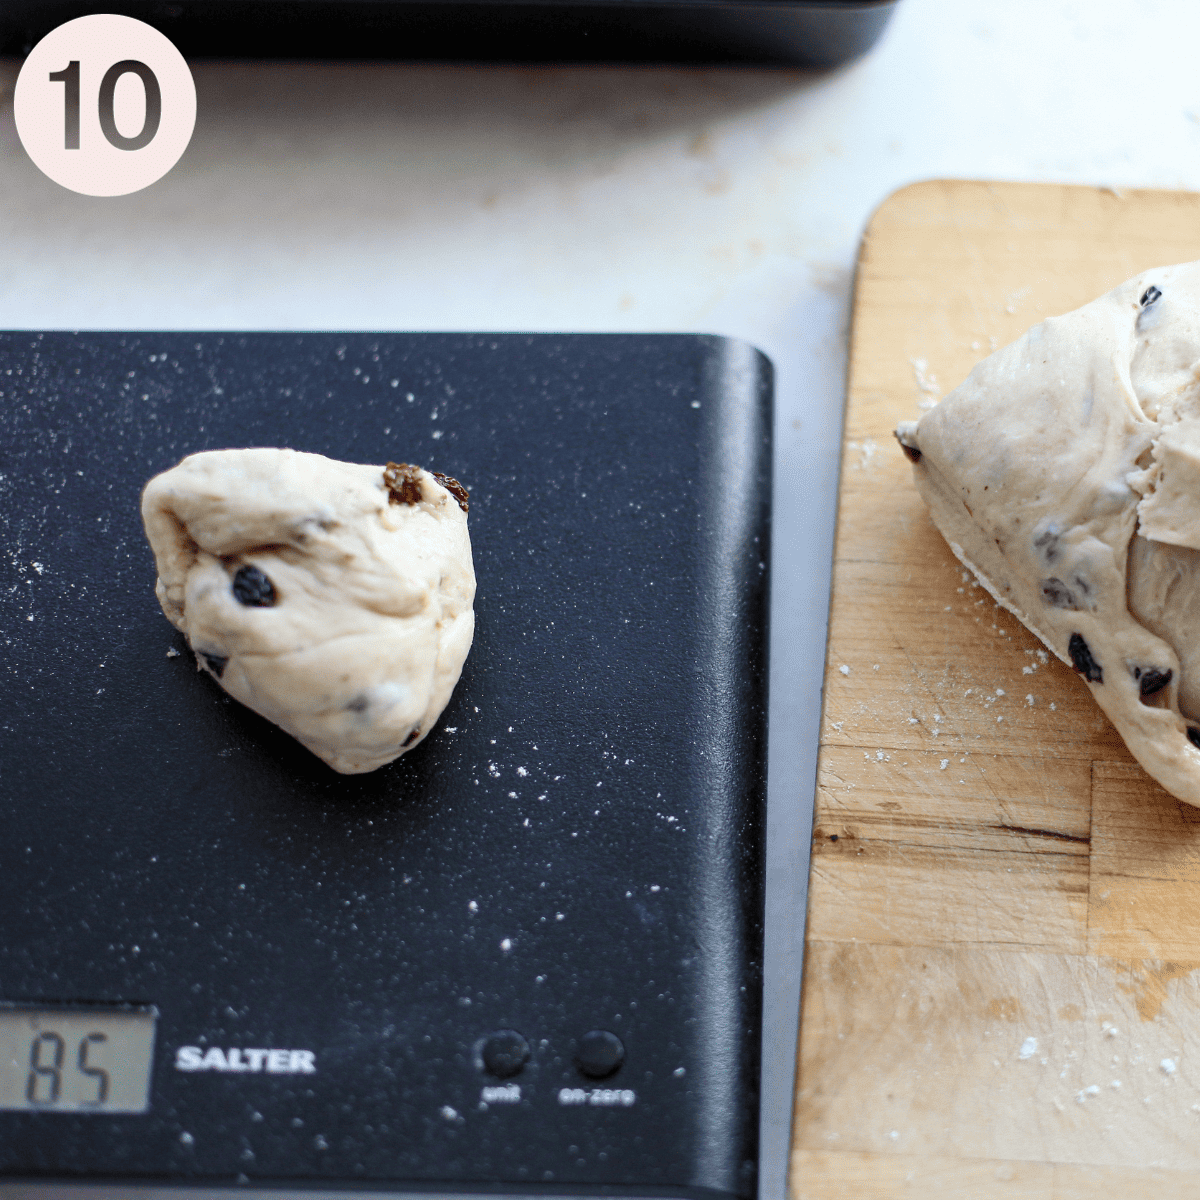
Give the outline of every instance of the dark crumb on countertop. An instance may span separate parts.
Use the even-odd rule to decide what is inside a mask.
[[[442,473],[435,471],[431,473],[434,479],[452,495],[464,513],[468,511],[469,506],[467,489],[456,480]]]
[[[228,662],[228,657],[204,652],[198,652],[200,658],[204,660],[210,671],[219,679],[222,677]]]
[[[388,462],[383,473],[384,484],[389,492],[389,503],[415,505],[421,501],[420,476],[420,468],[409,464]]]
[[[248,564],[242,566],[236,573],[231,585],[234,596],[241,605],[252,607],[273,607],[277,601],[277,594],[271,581],[258,567]]]
[[[1075,670],[1084,676],[1090,682],[1103,683],[1103,672],[1101,667],[1094,659],[1086,640],[1077,632],[1070,635],[1068,650]]]

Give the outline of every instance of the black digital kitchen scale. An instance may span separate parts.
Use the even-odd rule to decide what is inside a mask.
[[[769,64],[823,68],[838,66],[867,52],[881,36],[899,0],[178,0],[4,0],[0,7],[0,54],[25,54],[57,25],[90,13],[119,13],[147,22],[169,37],[186,57],[361,59],[539,62],[688,62]]]
[[[0,1178],[11,1188],[68,1182],[208,1191],[219,1188],[702,1197],[754,1195],[760,1042],[771,369],[748,345],[715,337],[408,334],[0,334],[0,621],[5,679],[0,706]],[[368,776],[341,776],[218,688],[160,612],[137,503],[143,482],[193,450],[282,445],[356,462],[413,461],[466,484],[478,585],[476,638],[462,678],[436,729],[412,753]]]

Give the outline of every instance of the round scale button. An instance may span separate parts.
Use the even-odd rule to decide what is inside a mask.
[[[530,1055],[530,1047],[525,1038],[515,1030],[500,1030],[488,1036],[483,1043],[481,1054],[485,1070],[490,1074],[501,1079],[509,1078],[520,1073]]]
[[[601,1030],[593,1030],[580,1037],[575,1058],[578,1069],[589,1078],[602,1079],[614,1073],[623,1063],[625,1052],[623,1044],[615,1034]]]

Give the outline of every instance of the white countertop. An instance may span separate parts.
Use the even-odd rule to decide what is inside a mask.
[[[742,336],[764,349],[778,368],[771,701],[771,807],[763,1196],[781,1197],[790,1115],[790,1090],[845,363],[845,337],[857,240],[874,207],[899,185],[941,176],[1200,189],[1200,91],[1195,64],[1200,8],[1189,0],[903,0],[879,47],[861,62],[825,75],[773,69],[425,66],[374,64],[197,63],[198,117],[195,138],[180,164],[161,182],[129,198],[93,199],[66,192],[40,174],[19,148],[11,112],[17,61],[0,59],[0,328],[223,328],[700,331]]]

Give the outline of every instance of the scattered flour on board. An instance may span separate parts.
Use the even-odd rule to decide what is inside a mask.
[[[918,390],[922,393],[922,398],[919,402],[919,407],[926,410],[935,407],[941,395],[941,389],[936,375],[928,370],[928,360],[924,358],[910,358],[910,363]]]
[[[858,463],[853,465],[858,469],[867,469],[879,448],[877,443],[872,438],[866,438],[863,442],[851,441],[847,443],[847,449],[858,452],[860,456]]]

